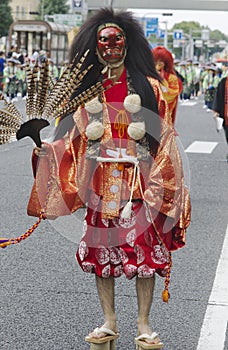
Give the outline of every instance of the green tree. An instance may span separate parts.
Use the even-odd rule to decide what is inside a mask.
[[[224,50],[224,48],[219,46],[219,42],[224,40],[227,41],[227,36],[223,33],[220,31],[216,29],[217,30],[210,31],[210,40],[214,45],[214,47],[208,49],[210,55],[212,55],[216,53],[218,53]]]
[[[196,31],[201,30],[201,26],[199,22],[191,21],[184,21],[174,24],[173,28],[172,28],[173,30],[177,29],[181,29],[184,31],[182,32],[188,33],[191,31],[189,30]]]
[[[210,31],[210,39],[216,42],[219,42],[221,40],[227,40],[227,35],[216,29],[217,30]]]
[[[38,5],[39,17],[41,19],[43,19],[44,15],[62,14],[66,14],[70,12],[69,11],[70,7],[67,4],[67,0],[40,0]]]
[[[210,33],[210,43],[214,43],[214,47],[207,47],[207,42],[204,42],[203,48],[196,48],[195,46],[194,53],[198,58],[203,52],[203,54],[212,55],[215,53],[223,50],[223,48],[220,48],[218,44],[220,40],[226,40],[227,42],[227,36],[223,33],[218,30],[213,30],[213,31],[207,26],[201,26],[199,22],[189,21],[181,21],[183,22],[176,23],[171,30],[172,31],[179,30],[183,30],[183,36],[184,36],[183,40],[184,40],[186,44],[188,42],[190,37],[194,40],[201,39],[201,34],[203,29],[208,29]],[[178,48],[173,48],[173,50],[172,50],[176,57],[181,57],[182,55],[182,46]],[[170,39],[172,43],[172,38],[170,38]]]
[[[0,26],[0,37],[9,35],[8,34],[8,31],[11,24],[12,22],[13,24],[12,10],[10,6],[10,4],[11,0],[1,0],[0,7],[0,19],[1,17]]]

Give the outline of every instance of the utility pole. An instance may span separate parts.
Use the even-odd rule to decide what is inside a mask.
[[[194,54],[194,44],[192,34],[192,28],[190,28],[189,39],[189,46],[190,44],[189,53],[189,58],[193,60]]]
[[[165,24],[165,28],[164,43],[164,47],[168,49],[168,21],[164,21],[163,23]],[[171,16],[174,14],[172,13],[162,13],[162,16]]]
[[[44,0],[41,0],[41,20],[44,20]]]

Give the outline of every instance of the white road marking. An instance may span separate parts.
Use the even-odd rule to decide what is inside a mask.
[[[228,225],[225,236],[222,250],[218,264],[215,278],[208,304],[203,323],[200,336],[198,343],[197,350],[225,350],[224,348],[228,318]]]
[[[192,106],[197,104],[197,102],[185,101],[184,100],[181,104],[180,102],[178,106]]]
[[[212,152],[218,143],[216,142],[210,142],[198,141],[194,141],[185,151],[185,152],[190,153],[212,153]]]

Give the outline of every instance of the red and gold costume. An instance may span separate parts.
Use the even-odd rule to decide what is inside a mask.
[[[158,71],[162,78],[162,86],[163,94],[168,104],[173,126],[175,122],[176,112],[178,101],[178,97],[182,89],[182,83],[175,73],[174,68],[174,63],[172,55],[165,47],[158,46],[153,49],[153,53],[157,67]]]
[[[83,271],[93,273],[105,278],[112,276],[117,277],[124,274],[130,279],[136,276],[145,278],[152,277],[156,271],[162,276],[166,276],[163,300],[168,302],[168,287],[171,263],[171,252],[185,246],[185,233],[190,221],[190,205],[189,194],[184,182],[181,158],[177,147],[175,133],[170,115],[173,94],[169,95],[170,111],[161,89],[161,79],[156,70],[151,51],[138,22],[125,12],[115,15],[112,11],[104,10],[98,14],[95,22],[92,18],[90,31],[86,26],[82,27],[72,46],[72,57],[76,57],[73,65],[78,63],[84,51],[91,45],[87,64],[93,67],[84,79],[81,86],[73,94],[72,99],[97,81],[103,81],[103,86],[112,85],[96,98],[77,110],[73,116],[74,126],[50,144],[45,144],[46,154],[38,159],[33,157],[35,180],[28,206],[29,215],[39,216],[41,211],[45,217],[52,219],[72,213],[81,207],[87,207],[82,238],[79,244],[76,256]],[[113,76],[118,73],[117,83]],[[61,130],[61,121],[57,128]]]
[[[167,302],[169,298],[168,288],[172,263],[171,252],[185,246],[185,233],[190,221],[190,202],[188,190],[185,186],[181,158],[178,150],[174,128],[176,105],[179,89],[178,81],[173,71],[165,68],[158,74],[150,47],[138,22],[129,12],[121,11],[116,13],[111,9],[102,9],[84,23],[73,41],[69,55],[70,64],[60,78],[60,85],[54,86],[50,100],[47,93],[48,85],[45,64],[41,70],[41,83],[36,84],[37,71],[30,72],[28,102],[28,110],[32,116],[34,111],[40,115],[51,114],[59,118],[53,141],[49,143],[41,142],[39,132],[47,124],[43,118],[23,123],[17,133],[17,139],[29,136],[34,140],[37,146],[34,150],[32,160],[34,175],[34,183],[28,205],[28,214],[39,217],[36,223],[23,235],[14,239],[0,239],[0,247],[18,243],[31,235],[43,218],[54,219],[60,216],[71,214],[81,207],[87,207],[82,236],[76,254],[77,260],[83,271],[93,273],[102,278],[119,277],[124,273],[129,280],[134,277],[151,278],[156,273],[165,277],[165,289],[162,294],[163,300]],[[10,107],[11,112],[16,110]],[[64,84],[65,90],[61,89]],[[31,102],[36,101],[38,105]]]
[[[43,157],[39,159],[35,181],[27,212],[31,215],[38,215],[43,208],[48,219],[72,213],[80,207],[87,205],[87,212],[85,220],[85,230],[77,252],[77,259],[83,270],[87,272],[93,272],[102,277],[119,276],[124,272],[129,279],[136,275],[143,277],[148,277],[153,275],[155,271],[164,276],[168,265],[169,251],[175,250],[185,245],[185,231],[190,221],[190,206],[188,193],[184,185],[180,156],[176,144],[174,132],[170,124],[168,109],[157,80],[149,78],[150,83],[154,89],[160,115],[163,121],[162,126],[162,136],[159,148],[155,158],[139,161],[140,176],[142,187],[142,194],[140,190],[139,178],[132,184],[134,166],[126,161],[121,170],[118,162],[100,163],[93,159],[89,159],[87,145],[88,141],[85,132],[89,120],[88,113],[83,109],[78,110],[74,115],[75,126],[72,131],[63,138],[47,146],[48,157]],[[127,93],[126,69],[120,79],[121,83],[109,89],[104,95],[103,114],[104,134],[100,141],[100,149],[103,156],[109,157],[107,151],[116,151],[120,141],[118,134],[114,127],[117,111],[110,106],[115,98],[120,108]],[[126,219],[121,219],[121,211],[129,198],[132,185],[134,185],[131,216]],[[136,151],[135,142],[124,135],[124,142],[120,145],[126,148],[126,155]]]
[[[179,81],[178,77],[174,74],[170,73],[166,73],[162,82],[162,84],[164,87],[163,94],[168,104],[169,109],[173,125],[174,125],[175,122],[176,112],[178,102],[178,98],[181,90]]]

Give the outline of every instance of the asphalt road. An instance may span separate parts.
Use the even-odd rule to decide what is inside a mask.
[[[83,340],[89,331],[103,322],[101,309],[99,304],[93,275],[84,274],[76,264],[75,253],[81,233],[83,212],[59,222],[43,221],[30,238],[19,244],[0,250],[0,350],[89,350],[89,345]],[[173,265],[170,289],[171,298],[168,304],[162,302],[163,279],[157,278],[153,305],[150,316],[153,329],[158,332],[164,344],[164,350],[196,350],[214,281],[228,223],[228,165],[224,157],[228,151],[223,133],[216,132],[212,114],[202,109],[203,102],[201,97],[194,105],[186,103],[178,106],[176,129],[182,150],[186,150],[194,141],[215,142],[216,146],[211,153],[186,153],[185,161],[186,174],[190,189],[192,205],[192,221],[187,234],[186,247],[173,254]],[[31,153],[34,145],[28,138],[20,141],[0,146],[0,186],[1,190],[0,203],[1,212],[0,237],[13,237],[22,234],[35,223],[35,218],[27,216],[26,209],[33,181],[31,166]],[[129,281],[122,277],[116,280],[116,305],[120,335],[117,345],[117,350],[133,350],[136,333],[136,318],[137,312],[135,286],[135,280]],[[215,350],[228,350],[227,333],[224,348],[216,347]],[[226,305],[222,312],[227,312]],[[212,350],[207,348],[199,350]]]

